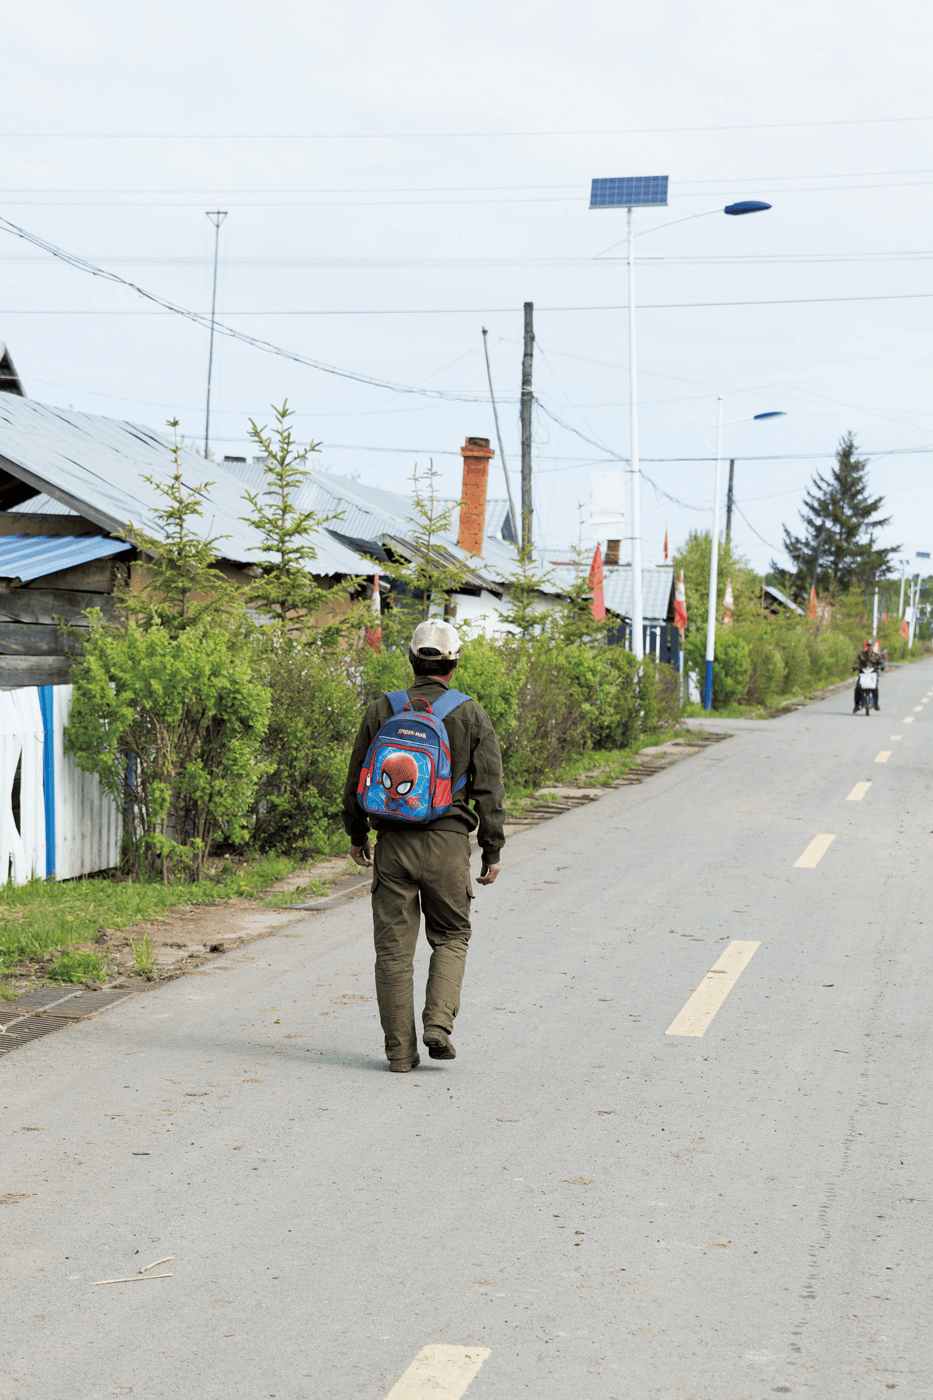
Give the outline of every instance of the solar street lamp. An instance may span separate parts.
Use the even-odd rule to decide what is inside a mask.
[[[668,207],[668,176],[593,178],[591,186],[590,209],[608,209],[625,208],[627,212],[627,249],[629,312],[631,526],[633,603],[632,610],[632,648],[637,660],[642,660],[644,654],[639,445],[638,424],[636,340],[633,211],[637,207]],[[761,201],[745,200],[720,208],[704,211],[669,222],[676,223],[718,212],[736,216],[767,210],[772,206]],[[662,224],[655,228],[665,228],[671,224]]]
[[[721,449],[723,432],[746,422],[769,420],[786,414],[782,411],[769,411],[730,421],[724,425],[722,421],[722,396],[718,396],[716,460],[709,586],[707,632],[703,697],[703,708],[710,711],[712,705],[712,694],[718,585],[718,555],[719,543],[718,528],[721,509]]]

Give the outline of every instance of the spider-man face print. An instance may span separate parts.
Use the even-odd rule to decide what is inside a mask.
[[[415,759],[411,754],[396,752],[389,755],[383,763],[381,773],[381,783],[384,791],[386,804],[391,810],[400,811],[403,803],[413,810],[419,806],[419,798],[410,796],[419,776],[419,770]]]

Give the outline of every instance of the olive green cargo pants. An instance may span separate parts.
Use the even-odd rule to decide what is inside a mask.
[[[374,929],[376,991],[388,1060],[413,1061],[418,1052],[413,990],[413,966],[422,909],[424,914],[426,936],[432,949],[422,1024],[437,1025],[450,1033],[457,1014],[469,938],[472,891],[469,866],[470,842],[466,833],[424,828],[417,830],[402,829],[380,833],[375,847],[372,899]]]

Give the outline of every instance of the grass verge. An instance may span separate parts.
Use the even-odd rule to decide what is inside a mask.
[[[234,898],[255,898],[297,868],[297,860],[282,856],[270,856],[251,862],[236,871],[227,867],[219,876],[192,884],[165,885],[154,882],[132,882],[100,877],[58,883],[34,880],[25,885],[0,887],[0,972],[58,951],[58,956],[44,974],[50,980],[79,983],[90,977],[103,981],[108,973],[100,953],[91,947],[106,930],[117,930],[158,917],[177,905],[211,904]]]

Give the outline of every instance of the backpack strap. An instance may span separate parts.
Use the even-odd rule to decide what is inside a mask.
[[[406,691],[401,690],[386,693],[386,698],[389,702],[392,708],[393,715],[398,715],[406,706],[409,702],[409,697]]]
[[[456,690],[447,690],[437,701],[433,702],[433,713],[436,718],[444,719],[457,708],[466,702],[472,699],[472,697]]]

